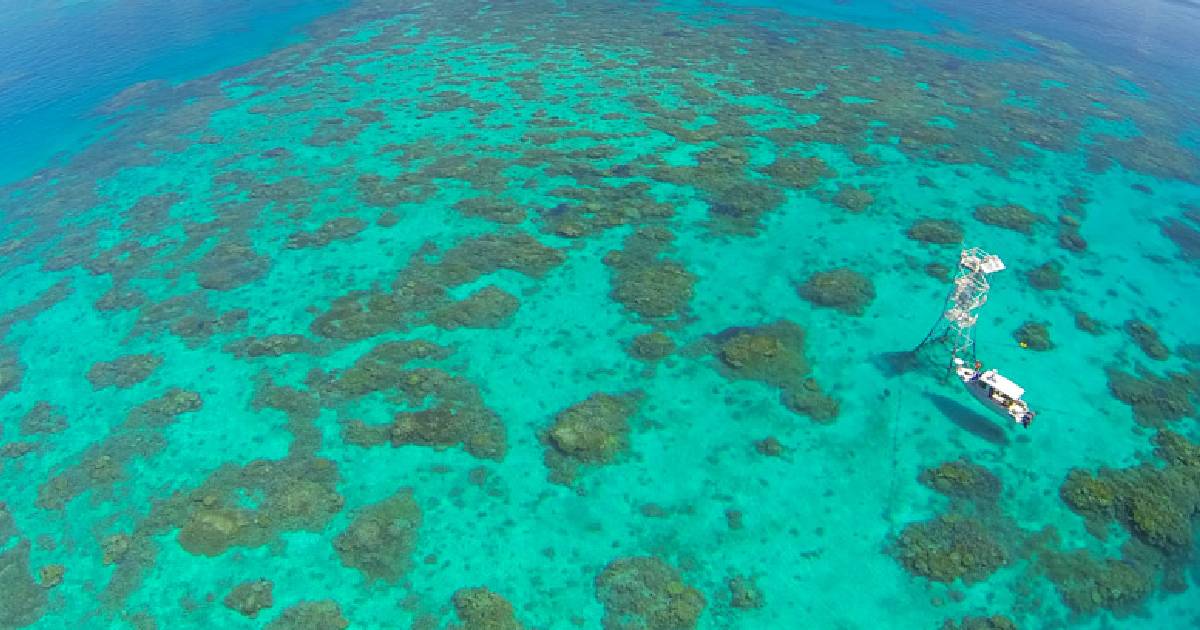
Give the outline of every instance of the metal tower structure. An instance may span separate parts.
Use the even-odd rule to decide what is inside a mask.
[[[953,288],[947,300],[948,309],[944,313],[944,318],[953,335],[952,360],[955,365],[961,365],[969,357],[973,362],[975,358],[974,329],[978,319],[978,310],[986,303],[990,287],[988,276],[993,273],[1004,270],[1005,266],[1001,259],[995,255],[988,254],[978,247],[962,250],[957,271],[953,281]]]

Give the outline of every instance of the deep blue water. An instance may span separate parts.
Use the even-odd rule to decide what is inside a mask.
[[[345,5],[344,0],[258,0],[251,2],[224,0],[157,1],[153,0],[63,0],[49,1],[0,0],[0,105],[0,138],[4,138],[4,159],[0,161],[0,183],[27,175],[55,154],[68,149],[95,128],[88,114],[107,98],[135,83],[151,80],[183,81],[252,59],[301,37],[303,27],[318,17]]]
[[[150,80],[182,81],[255,58],[298,38],[307,23],[346,4],[347,0],[262,0],[250,3],[233,0],[156,1],[148,0],[59,0],[52,2],[0,1],[0,20],[0,137],[4,138],[4,159],[0,161],[0,183],[27,175],[95,129],[88,115],[96,105],[133,83]],[[1130,67],[1194,93],[1200,78],[1200,3],[1184,0],[1056,0],[1052,2],[992,0],[910,2],[881,0],[736,0],[730,4],[773,5],[790,10],[859,22],[868,26],[917,30],[941,28],[1030,29],[1064,40],[1105,61]]]

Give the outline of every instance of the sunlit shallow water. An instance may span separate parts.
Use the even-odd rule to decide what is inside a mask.
[[[1184,627],[1196,623],[1195,515],[1200,502],[1200,452],[1194,442],[1200,355],[1193,315],[1200,293],[1200,167],[1191,87],[1135,60],[1123,67],[1075,43],[913,5],[452,2],[347,6],[313,21],[302,36],[282,27],[252,39],[266,48],[191,75],[130,73],[131,84],[87,108],[91,133],[37,173],[9,184],[0,202],[0,401],[3,479],[0,627],[581,628],[1012,627]],[[981,246],[1005,259],[977,328],[978,358],[1020,382],[1039,416],[1028,430],[990,412],[947,376],[948,348],[934,344],[904,371],[888,360],[916,345],[937,320],[961,246]]]

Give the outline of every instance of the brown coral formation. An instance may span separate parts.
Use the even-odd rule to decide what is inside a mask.
[[[858,272],[846,267],[842,267],[829,271],[814,273],[802,284],[797,287],[798,294],[808,301],[818,306],[834,309],[851,316],[862,316],[866,308],[875,297],[875,289],[870,279]]]
[[[963,617],[959,623],[951,619],[947,619],[941,627],[941,630],[1018,630],[1016,624],[1010,619],[1003,615],[991,615],[993,616],[981,617],[971,616]]]
[[[333,545],[343,565],[360,571],[368,583],[377,580],[396,584],[410,567],[410,557],[415,547],[422,518],[422,512],[413,498],[411,489],[403,489],[390,497],[360,509],[346,529],[333,540]]]
[[[741,575],[735,575],[727,580],[727,585],[730,591],[730,604],[734,609],[744,610],[761,608],[766,605],[764,595],[756,584],[754,578]]]
[[[624,249],[608,253],[603,262],[613,269],[613,288],[611,294],[614,300],[644,318],[667,318],[681,314],[687,307],[693,297],[696,277],[677,262],[660,258],[674,237],[668,230],[656,228],[644,228],[626,238]]]
[[[286,242],[287,249],[323,248],[335,241],[351,239],[365,229],[368,225],[366,221],[355,217],[338,217],[327,221],[313,231],[298,231],[289,236]]]
[[[974,217],[979,221],[985,224],[1015,231],[1027,235],[1031,235],[1035,226],[1045,221],[1046,218],[1019,205],[1010,204],[1002,206],[981,205],[974,210]]]
[[[484,587],[458,589],[454,594],[452,600],[457,615],[461,623],[451,625],[449,630],[523,630],[524,626],[517,621],[512,604],[500,595]]]
[[[257,252],[249,245],[223,241],[203,256],[196,266],[197,282],[203,288],[221,291],[229,291],[252,283],[267,275],[272,263],[269,258]]]
[[[203,404],[198,393],[174,387],[160,397],[145,402],[129,411],[124,421],[105,438],[89,447],[76,457],[74,461],[38,487],[36,504],[43,509],[61,510],[71,501],[89,490],[96,491],[95,501],[107,500],[114,484],[127,478],[129,465],[135,460],[153,457],[167,446],[161,431],[177,421],[180,415],[197,411]]]
[[[519,306],[519,301],[515,296],[497,287],[490,286],[480,289],[461,300],[440,307],[429,314],[429,320],[433,325],[446,330],[454,330],[458,328],[501,328],[507,325]]]
[[[317,346],[314,342],[303,335],[295,334],[276,334],[260,337],[247,337],[226,345],[224,350],[239,357],[255,358],[268,357],[278,357],[293,354],[312,354],[317,352]]]
[[[834,204],[852,213],[860,213],[866,210],[874,203],[875,199],[874,195],[869,191],[859,187],[851,186],[841,186],[833,198]]]
[[[1137,376],[1110,366],[1107,370],[1109,391],[1112,395],[1132,408],[1135,420],[1142,425],[1159,428],[1184,417],[1196,415],[1195,401],[1200,395],[1200,372],[1169,372],[1164,376],[1159,376],[1139,367]]]
[[[264,626],[264,630],[343,630],[351,625],[342,614],[340,606],[332,600],[321,600],[319,601],[304,601],[287,608],[276,618]]]
[[[965,459],[948,462],[922,471],[919,476],[919,481],[924,485],[946,496],[981,503],[993,503],[1000,497],[1001,485],[1000,479],[983,467]]]
[[[1047,262],[1031,270],[1026,274],[1026,278],[1029,284],[1034,288],[1043,291],[1051,291],[1063,288],[1062,268],[1061,264],[1054,262]]]
[[[648,362],[660,361],[673,354],[676,349],[675,343],[668,334],[658,331],[636,336],[627,346],[627,352],[636,359]]]
[[[964,231],[961,225],[955,221],[948,219],[921,219],[911,225],[905,232],[909,239],[916,241],[933,244],[956,244],[961,243],[964,237]]]
[[[810,367],[804,353],[805,336],[803,329],[790,321],[783,320],[771,324],[748,328],[730,328],[712,337],[716,344],[715,353],[720,360],[716,367],[726,378],[754,380],[779,389],[781,402],[792,411],[805,415],[818,422],[831,422],[837,418],[840,408],[838,401],[825,393],[815,379],[809,377]]]
[[[175,518],[180,520],[178,542],[187,551],[196,555],[217,556],[232,547],[256,547],[271,543],[282,531],[322,531],[330,519],[342,509],[343,499],[336,491],[337,469],[329,460],[316,458],[306,459],[256,460],[243,467],[227,464],[213,472],[205,482],[189,493]],[[253,504],[247,505],[242,496],[252,496],[258,498]]]
[[[20,419],[19,430],[22,435],[51,434],[62,432],[68,428],[68,418],[59,407],[54,406],[47,401],[39,401]]]
[[[1124,323],[1124,330],[1134,342],[1149,358],[1160,361],[1165,360],[1170,357],[1170,351],[1162,341],[1154,328],[1145,322],[1137,319],[1130,319]]]
[[[686,630],[695,627],[707,604],[704,595],[684,582],[678,572],[656,557],[628,557],[611,561],[595,580],[596,597],[604,607],[605,612],[602,620],[603,630]]]
[[[24,373],[22,365],[16,357],[12,356],[6,356],[1,348],[0,350],[0,399],[12,392],[19,391]]]
[[[979,521],[974,518],[958,514],[945,514],[928,521],[909,524],[900,534],[894,552],[901,563],[910,573],[938,582],[950,583],[960,579],[967,584],[981,581],[1009,562],[1009,555],[992,533]]]
[[[629,446],[629,420],[638,410],[642,397],[640,393],[634,392],[616,395],[598,392],[560,412],[555,418],[555,422],[538,436],[545,448],[544,460],[550,472],[550,480],[556,483],[569,484],[573,483],[583,465],[603,465],[611,462]]]
[[[44,614],[47,601],[46,592],[31,575],[29,565],[30,541],[22,539],[0,554],[0,581],[4,586],[0,590],[0,626],[8,628],[18,628],[28,626],[36,622]]]
[[[1049,330],[1046,323],[1033,321],[1025,321],[1018,329],[1013,332],[1013,337],[1018,343],[1021,348],[1038,351],[1046,351],[1053,348],[1053,344],[1050,338]]]
[[[255,618],[260,611],[273,606],[274,602],[272,593],[273,583],[265,578],[241,583],[234,587],[222,601],[225,606],[249,618]]]
[[[160,355],[147,353],[121,356],[111,361],[103,361],[93,364],[86,375],[93,388],[97,390],[109,387],[128,388],[144,381],[162,364],[164,358]]]

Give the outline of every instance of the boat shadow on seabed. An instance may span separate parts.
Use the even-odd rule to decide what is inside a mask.
[[[952,378],[942,362],[936,359],[944,356],[941,350],[944,346],[939,343],[933,348],[927,347],[920,350],[882,353],[876,356],[875,365],[886,378],[901,377],[918,370],[934,382],[945,384],[958,382]],[[925,391],[924,396],[949,420],[962,429],[997,446],[1007,446],[1011,440],[1004,427],[989,417],[947,396],[941,394]]]

